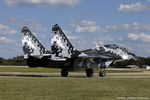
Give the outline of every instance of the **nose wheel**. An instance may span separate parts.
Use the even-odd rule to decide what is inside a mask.
[[[100,71],[99,74],[100,77],[105,77],[106,75],[106,71]]]
[[[105,77],[106,75],[106,67],[102,67],[99,69],[101,69],[99,73],[100,78],[101,77]]]

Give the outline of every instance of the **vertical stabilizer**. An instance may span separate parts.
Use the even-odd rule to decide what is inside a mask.
[[[55,53],[55,56],[62,57],[70,58],[74,51],[72,44],[71,44],[61,29],[58,25],[59,24],[57,24],[53,26],[52,29],[52,33],[51,46],[51,50],[54,55]]]
[[[26,26],[24,28],[23,26],[22,33],[22,43],[24,54],[24,58],[26,59],[30,56],[38,56],[46,53],[47,51],[46,50],[43,46],[36,38],[30,31]]]

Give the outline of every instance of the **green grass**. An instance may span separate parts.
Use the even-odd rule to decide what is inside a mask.
[[[9,67],[0,67],[0,72],[35,72],[50,73],[57,73],[61,72],[61,69],[55,68],[36,68],[22,67],[11,67],[7,66]],[[117,70],[107,69],[107,72],[110,73],[122,73],[137,72],[142,72],[146,70],[144,69],[127,69]],[[97,73],[101,70],[95,70],[96,74]],[[74,71],[77,72],[81,72],[81,73],[86,71]]]
[[[36,68],[22,67],[0,67],[0,72],[37,72],[50,73],[60,72],[61,70],[62,69],[50,68]]]
[[[0,96],[0,100],[119,100],[118,97],[146,97],[150,98],[150,78],[109,78],[107,77],[103,78],[95,77],[91,78],[75,76],[65,78],[61,77],[58,77],[58,75],[42,75],[42,77],[35,75],[34,76],[25,74],[24,76],[24,73],[20,74],[13,74],[9,73],[10,77],[1,77],[2,76],[4,76],[8,74],[1,73],[0,76]],[[0,72],[30,72],[55,73],[60,73],[61,69],[43,68],[38,68],[18,67],[0,67]],[[144,69],[126,69],[120,70],[108,69],[107,72],[110,73],[121,73],[138,72],[142,72],[146,70]],[[99,73],[99,70],[94,71]],[[85,72],[83,71],[77,71],[80,72]]]
[[[149,97],[150,99],[150,79],[148,78],[122,78],[124,79],[118,78],[84,78],[70,77],[66,78],[56,77],[11,77],[0,77],[0,100],[118,100],[117,97]]]

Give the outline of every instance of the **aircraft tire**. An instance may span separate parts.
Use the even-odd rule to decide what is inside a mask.
[[[106,71],[100,71],[99,74],[100,77],[102,77],[106,76]]]
[[[86,73],[87,77],[93,77],[94,73],[92,69],[90,68],[91,69],[86,69]]]
[[[64,77],[68,77],[68,70],[66,69],[62,69],[61,72],[61,76]]]

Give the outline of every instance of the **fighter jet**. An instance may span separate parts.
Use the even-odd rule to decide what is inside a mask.
[[[121,60],[127,60],[136,59],[136,56],[128,51],[125,47],[124,49],[123,47],[118,45],[112,44],[105,45],[100,47],[98,46],[97,45],[95,49],[90,49],[82,51],[76,50],[72,45],[58,24],[54,24],[52,28],[51,48],[51,50],[50,51],[45,49],[44,47],[31,32],[26,26],[22,28],[22,43],[24,55],[24,59],[26,60],[28,66],[34,68],[32,67],[37,67],[56,68],[61,68],[61,76],[63,77],[67,77],[69,71],[81,70],[85,70],[86,72],[87,77],[91,77],[94,75],[94,71],[93,70],[97,69],[101,69],[100,73],[99,71],[99,76],[101,77],[105,76],[106,72],[106,68],[117,60],[123,59]]]

